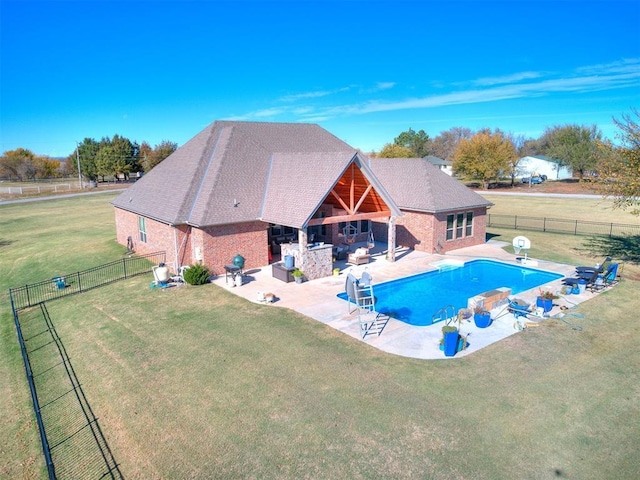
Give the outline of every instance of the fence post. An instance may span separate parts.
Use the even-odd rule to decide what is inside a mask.
[[[124,277],[126,280],[127,276],[126,263],[126,258],[124,258],[122,259],[123,265],[123,271]]]
[[[546,232],[546,217],[543,217],[543,232]]]
[[[80,293],[82,292],[82,288],[81,281],[80,272],[77,272],[76,277],[77,275],[77,279],[79,291]]]
[[[578,221],[576,218],[575,224],[574,235],[577,235],[578,225]]]

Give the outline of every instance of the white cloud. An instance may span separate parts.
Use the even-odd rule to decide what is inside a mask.
[[[251,117],[259,117],[257,118],[266,117],[274,117],[286,113],[290,110],[285,108],[279,107],[270,108],[256,111],[255,111],[248,115]]]
[[[539,72],[520,72],[522,73],[517,73],[500,77],[491,77],[478,79],[472,82],[475,86],[489,86],[501,84],[509,84],[540,77],[543,74]]]
[[[314,91],[288,95],[283,96],[279,100],[283,102],[295,102],[299,100],[323,97],[347,91],[351,88],[349,87],[343,87],[338,89],[330,90],[324,90]]]
[[[438,95],[429,95],[399,100],[387,100],[381,97],[358,103],[326,105],[300,105],[288,107],[276,107],[249,113],[244,117],[255,118],[293,116],[304,121],[324,121],[337,117],[414,109],[426,109],[451,105],[460,105],[493,102],[519,98],[532,98],[551,95],[555,93],[586,93],[624,88],[640,87],[640,59],[626,59],[618,62],[581,67],[563,76],[556,74],[529,71],[498,77],[489,77],[478,79],[473,82],[474,88],[460,90]],[[285,96],[279,100],[288,103],[319,98],[354,89],[350,86],[332,90],[317,91]],[[359,91],[361,95],[375,96],[393,88],[396,84],[392,82],[378,82],[373,89]]]
[[[566,78],[546,79],[523,83],[516,83],[485,88],[478,88],[445,94],[413,98],[397,101],[388,101],[376,100],[364,103],[330,107],[326,108],[325,112],[332,116],[425,108],[498,101],[510,99],[528,97],[528,98],[563,92],[577,92],[584,93],[622,88],[636,87],[640,86],[640,63],[626,62],[623,70],[618,65],[610,64],[598,69],[591,67],[594,75],[578,76],[570,76]],[[514,74],[512,78],[526,78],[521,74]],[[532,74],[530,78],[539,78]]]

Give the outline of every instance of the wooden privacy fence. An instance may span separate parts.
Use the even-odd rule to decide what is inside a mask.
[[[640,225],[602,222],[595,222],[579,220],[560,219],[543,217],[536,217],[508,215],[487,214],[487,227],[498,227],[519,230],[527,230],[578,235],[589,235],[615,237],[620,236],[631,236],[640,235]]]

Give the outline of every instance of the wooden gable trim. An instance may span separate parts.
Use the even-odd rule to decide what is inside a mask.
[[[386,218],[391,216],[391,210],[383,210],[376,212],[364,213],[349,215],[350,214],[344,215],[332,216],[320,218],[315,218],[310,220],[307,225],[310,226],[314,226],[334,224],[342,222],[346,222],[358,220],[366,220]]]
[[[352,162],[348,169],[340,179],[339,184],[342,183],[339,191],[336,184],[330,193],[336,199],[339,204],[349,215],[353,215],[357,214],[360,208],[370,194],[375,191],[372,184],[361,174],[356,176],[356,170],[357,166]],[[371,197],[371,203],[378,204],[380,199]],[[345,183],[348,183],[348,199],[347,195]],[[362,192],[358,197],[357,189]]]

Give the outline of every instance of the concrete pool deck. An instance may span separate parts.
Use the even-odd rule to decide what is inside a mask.
[[[344,291],[345,277],[350,271],[358,278],[366,268],[373,278],[374,290],[376,284],[437,269],[437,263],[446,260],[466,261],[481,258],[501,261],[509,264],[520,265],[515,255],[502,249],[509,243],[491,240],[482,245],[455,250],[443,255],[432,254],[399,248],[396,253],[396,262],[388,262],[385,257],[385,245],[379,244],[373,249],[371,262],[365,265],[353,266],[340,262],[340,275],[305,282],[301,284],[286,283],[273,277],[271,265],[247,271],[243,286],[233,287],[227,283],[224,275],[217,277],[213,283],[257,304],[259,292],[275,294],[277,301],[271,306],[289,308],[380,350],[396,355],[420,359],[446,359],[463,357],[519,332],[514,316],[503,306],[491,311],[493,322],[488,328],[480,329],[471,321],[463,321],[460,327],[460,333],[468,336],[469,347],[452,357],[445,357],[439,347],[443,322],[427,326],[415,326],[390,318],[380,336],[370,335],[362,339],[357,315],[348,313],[348,304],[336,296]],[[563,306],[570,308],[597,295],[587,291],[581,294],[564,296],[555,301],[550,316],[561,314]],[[558,273],[564,276],[574,276],[575,266],[560,264],[538,260],[537,269]],[[515,295],[527,302],[535,304],[538,288]],[[560,279],[544,285],[546,289],[559,293],[562,284]],[[545,320],[530,315],[527,321],[536,322]],[[430,316],[435,312],[424,312]]]

